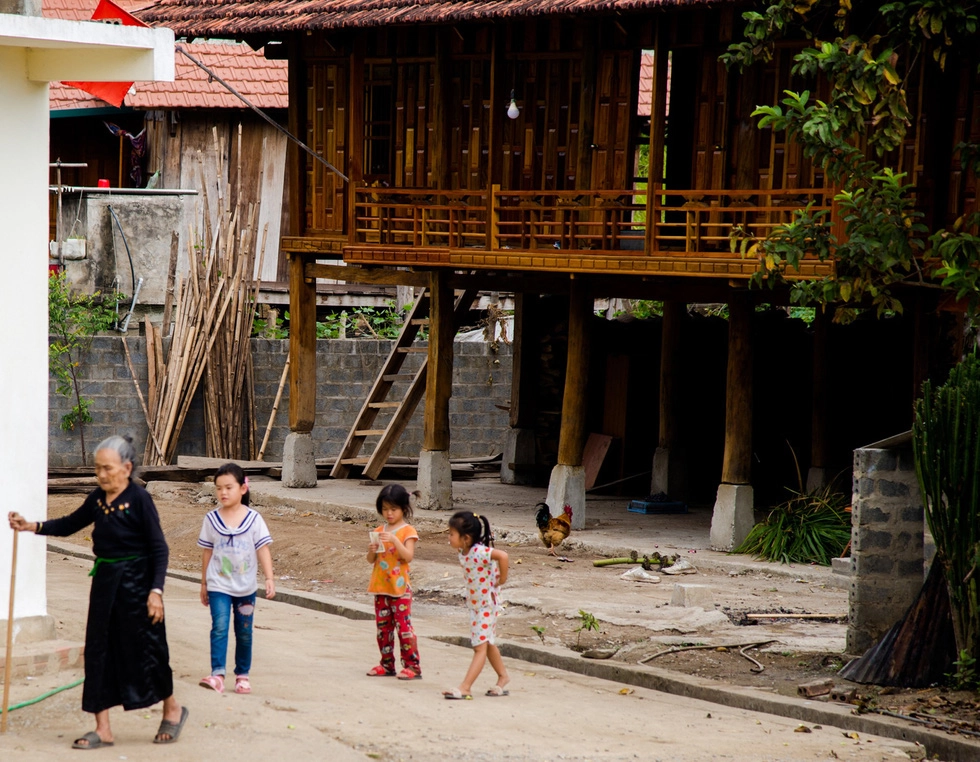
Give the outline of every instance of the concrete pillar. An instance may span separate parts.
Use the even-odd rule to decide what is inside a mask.
[[[317,486],[317,474],[314,453],[314,447],[311,433],[292,431],[286,437],[283,448],[283,461],[281,482],[284,486],[294,488],[309,488]]]
[[[534,479],[533,468],[535,464],[536,444],[534,430],[525,428],[508,428],[503,452],[500,476],[500,481],[505,484],[527,485],[533,483]]]
[[[752,485],[742,484],[720,484],[718,489],[713,511],[709,540],[712,550],[731,551],[743,542],[754,525],[754,495]]]
[[[418,473],[416,487],[420,494],[417,503],[420,508],[435,510],[453,510],[453,504],[451,468],[448,451],[442,450],[437,451],[421,450],[419,458]]]
[[[922,587],[925,574],[924,541],[924,512],[912,457],[911,442],[887,449],[865,448],[854,451],[852,510],[852,574],[849,595],[849,612],[846,639],[846,653],[856,655],[865,652],[894,624],[902,618]]]
[[[562,514],[563,506],[568,505],[572,508],[572,529],[584,529],[586,508],[585,473],[583,466],[573,466],[558,464],[553,468],[550,479],[546,501],[550,507],[553,516]]]

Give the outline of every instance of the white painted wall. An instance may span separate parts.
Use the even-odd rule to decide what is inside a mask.
[[[5,14],[0,14],[0,232],[0,281],[8,287],[7,314],[14,316],[0,333],[0,481],[5,497],[0,524],[0,621],[8,618],[13,538],[5,514],[14,509],[33,521],[46,517],[47,425],[47,349],[48,111],[48,81],[66,79],[101,79],[106,81],[173,80],[174,37],[170,30],[146,29]],[[46,615],[44,539],[21,533],[19,540],[14,619]]]

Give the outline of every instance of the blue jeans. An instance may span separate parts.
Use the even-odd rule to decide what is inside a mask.
[[[208,597],[212,620],[212,627],[210,632],[211,674],[224,676],[226,671],[226,660],[228,644],[229,620],[234,613],[235,647],[235,676],[248,675],[250,670],[252,654],[252,638],[253,622],[256,594],[242,597],[234,597],[224,593],[208,591]]]

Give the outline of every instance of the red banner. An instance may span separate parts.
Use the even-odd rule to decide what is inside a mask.
[[[126,95],[133,84],[132,82],[90,82],[64,81],[63,84],[80,89],[105,101],[118,108],[122,106]],[[93,21],[130,26],[148,27],[148,26],[109,0],[100,0],[92,16]]]

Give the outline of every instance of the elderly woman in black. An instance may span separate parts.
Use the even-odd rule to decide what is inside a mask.
[[[136,455],[130,437],[113,436],[100,443],[94,456],[98,486],[77,510],[63,518],[31,523],[14,511],[7,516],[14,531],[32,531],[39,535],[68,536],[94,523],[92,534],[95,563],[93,569],[84,651],[85,676],[82,710],[95,714],[97,728],[74,741],[73,748],[91,749],[114,744],[109,719],[109,709],[120,704],[127,710],[143,708],[163,701],[163,716],[154,743],[175,743],[189,713],[175,701],[164,622],[163,590],[169,552],[154,503],[148,493],[130,480]]]

